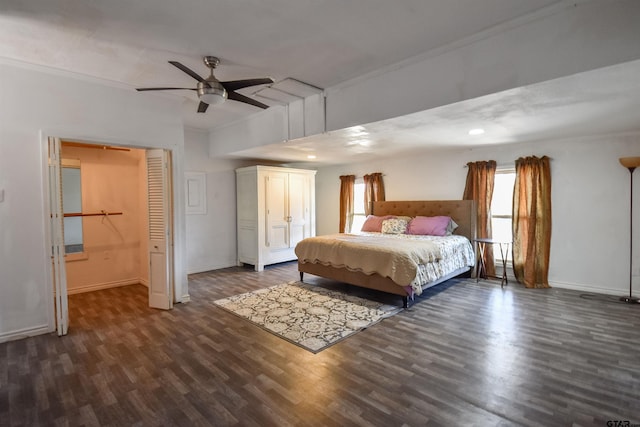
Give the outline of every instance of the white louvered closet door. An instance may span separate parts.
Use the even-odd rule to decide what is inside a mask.
[[[48,139],[49,157],[48,161],[49,169],[49,190],[51,247],[52,272],[55,301],[56,327],[58,336],[67,335],[69,321],[68,312],[68,303],[65,254],[63,220],[62,189],[61,166],[61,144],[59,138],[49,137]]]
[[[148,186],[149,236],[149,259],[150,263],[149,276],[149,307],[163,309],[171,309],[173,304],[173,285],[172,256],[171,202],[170,157],[166,151],[159,149],[154,149],[146,151]]]

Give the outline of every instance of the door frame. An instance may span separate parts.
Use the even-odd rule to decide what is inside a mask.
[[[55,130],[40,130],[41,147],[42,177],[43,182],[42,191],[43,211],[45,215],[44,220],[44,234],[45,238],[44,253],[46,265],[46,291],[52,298],[47,298],[48,331],[52,332],[56,330],[57,319],[56,312],[56,298],[53,298],[55,291],[54,276],[51,266],[51,253],[53,242],[51,236],[51,224],[50,191],[51,185],[49,173],[49,138],[58,138],[62,140],[88,144],[98,144],[143,150],[160,149],[166,150],[174,161],[174,166],[169,174],[173,193],[171,199],[171,227],[173,231],[173,244],[170,248],[171,254],[173,278],[172,283],[173,302],[189,302],[186,282],[182,280],[182,265],[179,261],[181,257],[175,255],[183,253],[183,245],[178,245],[178,235],[182,235],[178,226],[181,216],[181,212],[178,208],[183,197],[180,188],[177,183],[181,168],[175,167],[179,163],[176,158],[182,159],[184,150],[179,147],[170,148],[162,147],[151,147],[137,144],[131,141],[108,140],[94,136],[67,136],[76,134],[74,132]],[[65,295],[61,297],[67,302],[68,296],[65,283],[63,288]]]

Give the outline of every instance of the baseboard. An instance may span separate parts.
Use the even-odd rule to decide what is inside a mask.
[[[32,327],[3,333],[0,333],[0,343],[10,341],[22,339],[38,335],[49,333],[54,331],[47,325],[40,325]]]
[[[186,303],[190,302],[190,295],[188,294],[182,296],[179,302],[182,303]]]
[[[229,260],[223,264],[218,263],[216,264],[204,264],[193,266],[189,266],[187,270],[187,274],[193,274],[225,268],[237,266],[237,262],[234,258],[233,260]]]
[[[579,283],[556,281],[549,280],[549,285],[553,288],[569,289],[586,293],[592,293],[610,295],[628,295],[629,290],[628,287],[610,288]],[[508,267],[507,272],[507,276],[509,284],[513,283],[517,283],[512,268]],[[501,274],[502,270],[502,266],[496,266],[496,270],[497,274]]]
[[[106,289],[137,284],[141,284],[141,278],[133,278],[119,281],[101,283],[79,287],[77,288],[67,289],[67,294],[70,295],[89,292]]]
[[[579,291],[589,293],[593,293],[611,295],[628,295],[629,290],[627,286],[627,288],[608,288],[590,285],[574,283],[566,282],[550,281],[549,283],[551,287],[554,287]]]
[[[140,278],[139,280],[139,284],[143,285],[148,288],[149,288],[149,283],[148,279],[144,279]]]

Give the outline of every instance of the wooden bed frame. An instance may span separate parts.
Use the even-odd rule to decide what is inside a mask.
[[[476,211],[475,202],[471,200],[444,200],[442,201],[389,201],[373,202],[372,214],[379,216],[389,215],[404,216],[436,216],[440,215],[449,216],[459,225],[453,234],[466,236],[472,243],[476,236]],[[298,262],[298,269],[300,273],[300,278],[302,282],[304,273],[308,273],[322,277],[353,285],[377,290],[401,296],[405,309],[408,305],[408,294],[403,287],[397,284],[388,277],[383,277],[377,274],[368,275],[360,272],[351,271],[344,268],[337,268],[320,264]],[[473,268],[464,268],[423,286],[424,289],[441,283],[451,278],[465,274],[470,275]]]

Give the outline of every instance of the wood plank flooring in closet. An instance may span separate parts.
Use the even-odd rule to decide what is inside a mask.
[[[511,282],[503,291],[495,281],[453,280],[425,293],[410,309],[377,324],[315,355],[287,342],[211,304],[216,299],[293,280],[298,277],[295,263],[286,263],[257,273],[248,268],[231,268],[192,275],[188,283],[192,302],[176,305],[172,311],[159,311],[147,308],[146,287],[132,286],[70,296],[70,335],[61,338],[51,334],[0,344],[0,426],[69,425],[129,426],[181,425],[304,426],[395,426],[458,425],[606,426],[609,419],[640,423],[640,307],[584,298],[579,292],[559,289],[526,290]],[[389,296],[348,287],[308,275],[304,281],[341,288],[387,301]]]

